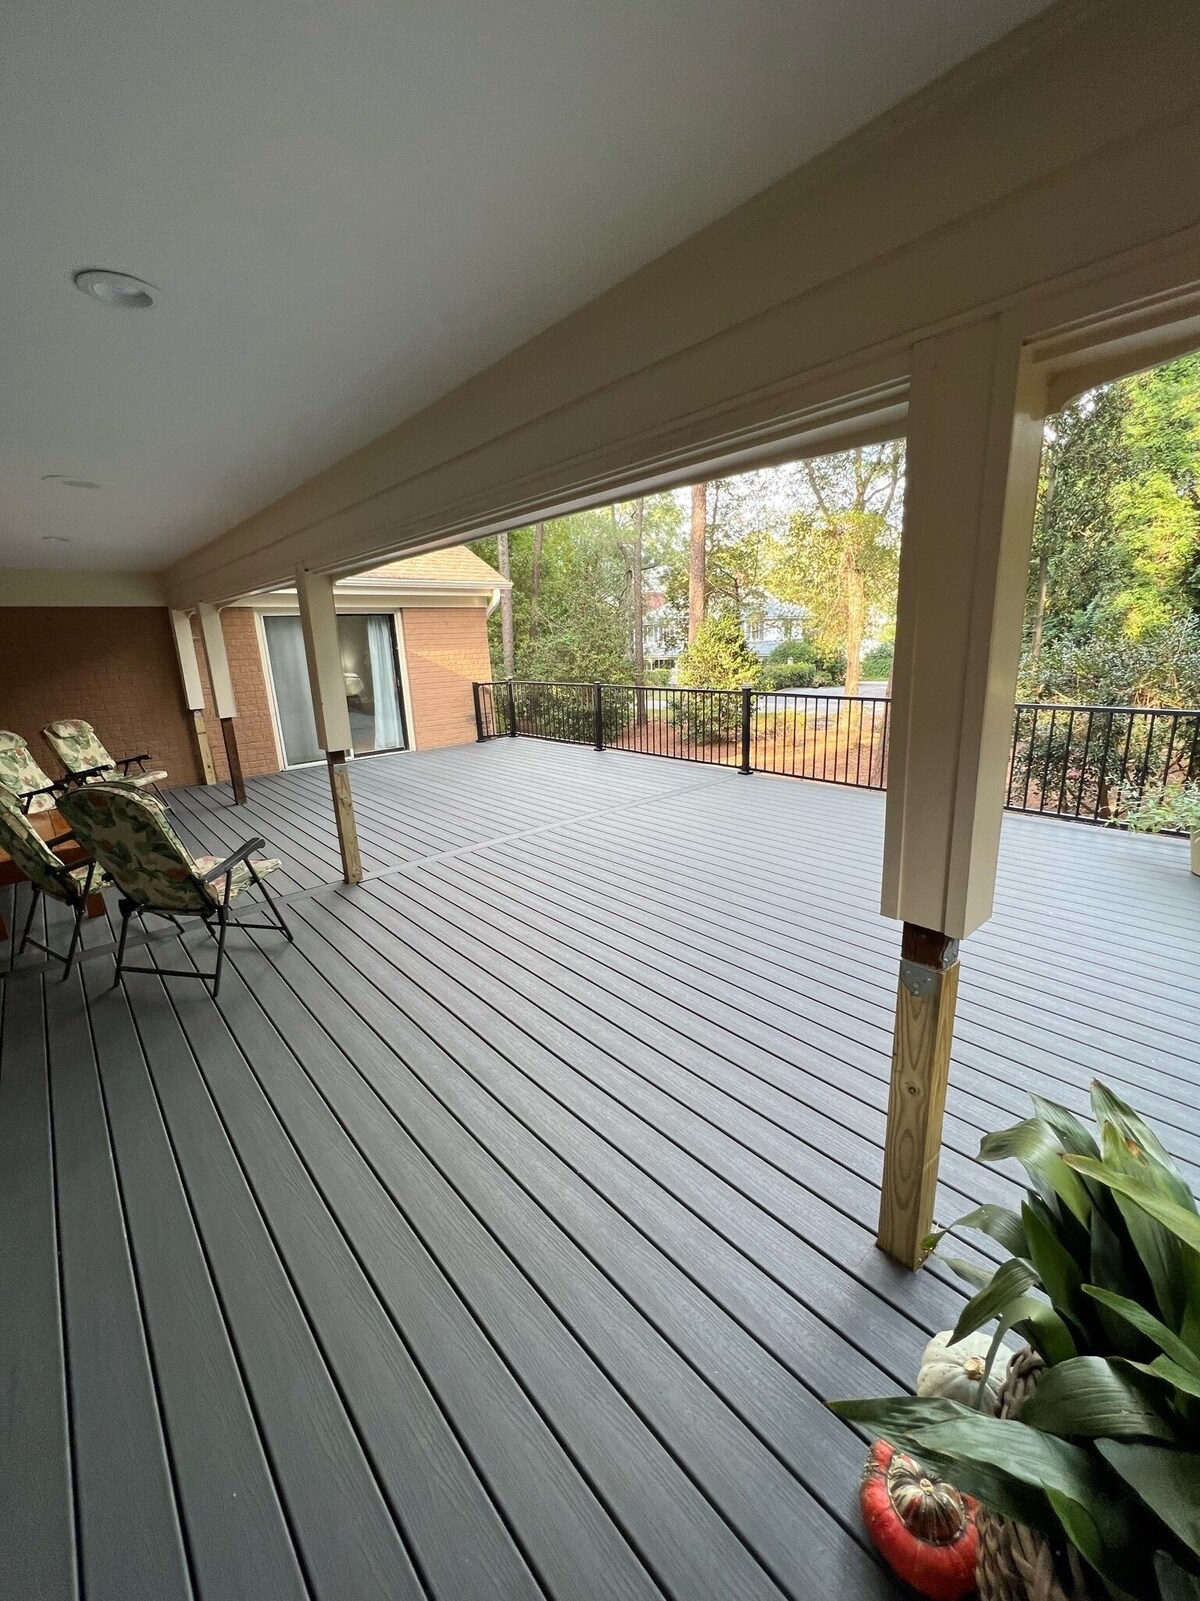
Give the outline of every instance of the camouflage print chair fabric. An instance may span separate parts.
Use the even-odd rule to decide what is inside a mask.
[[[148,787],[167,777],[166,770],[146,771],[142,757],[113,758],[98,738],[92,725],[80,719],[59,719],[43,728],[43,735],[52,746],[69,775],[84,773],[96,768],[109,769],[108,773],[94,774],[86,781],[92,783],[109,781],[110,777],[117,776],[139,787]],[[127,766],[137,761],[140,770],[135,773],[124,771],[117,775],[117,769]]]
[[[21,939],[13,954],[19,955],[30,942],[47,954],[64,961],[64,978],[71,972],[89,894],[106,880],[93,861],[71,867],[61,861],[23,811],[19,800],[7,789],[0,787],[0,844],[32,886],[31,900]],[[75,913],[74,930],[66,955],[30,937],[39,897],[47,895],[70,906]]]
[[[53,793],[33,793],[54,788],[51,780],[33,758],[25,740],[17,734],[9,731],[0,731],[0,788],[19,798],[33,795],[24,805],[23,809],[32,814],[54,808],[56,801]]]
[[[218,996],[228,928],[275,929],[291,943],[293,936],[264,879],[282,865],[277,859],[257,858],[251,853],[265,844],[261,839],[250,839],[224,860],[211,857],[194,858],[171,827],[164,805],[120,780],[98,785],[81,785],[64,796],[60,807],[78,838],[93,854],[119,887],[121,921],[113,985],[127,972],[199,978]],[[218,944],[215,969],[127,966],[125,956],[130,917],[135,913],[163,916],[176,923],[176,913],[200,915]],[[231,921],[230,908],[237,895],[252,883],[261,889],[271,922]]]
[[[115,781],[100,786],[83,786],[64,796],[60,807],[80,842],[93,854],[119,888],[137,907],[168,912],[210,913],[226,902],[225,876],[208,883],[203,878],[221,859],[214,857],[194,858],[172,827],[161,804],[132,787],[133,781]],[[237,863],[231,870],[228,901],[232,900],[253,881],[246,863]],[[282,866],[280,860],[255,858],[252,865],[260,878]]]

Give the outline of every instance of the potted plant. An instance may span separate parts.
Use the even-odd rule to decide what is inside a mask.
[[[1116,815],[1110,820],[1135,832],[1160,833],[1189,833],[1190,838],[1192,873],[1200,876],[1200,783],[1189,782],[1164,787],[1141,796],[1127,790],[1122,791]]]
[[[1028,1343],[1010,1362],[995,1416],[941,1396],[833,1402],[841,1417],[872,1425],[885,1439],[979,1502],[977,1576],[982,1601],[1064,1598],[1200,1601],[1200,1220],[1191,1191],[1158,1139],[1136,1114],[1102,1085],[1091,1088],[1096,1135],[1067,1109],[1034,1096],[1034,1116],[981,1142],[983,1161],[1018,1160],[1030,1183],[1019,1212],[987,1204],[929,1239],[931,1249],[959,1226],[983,1232],[1011,1254],[993,1273],[946,1258],[975,1289],[952,1335],[956,1341],[993,1324],[988,1368],[1011,1329]]]

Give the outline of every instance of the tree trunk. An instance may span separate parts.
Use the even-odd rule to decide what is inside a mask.
[[[533,532],[530,598],[529,637],[531,643],[535,642],[538,636],[540,596],[541,561],[545,532],[545,522],[539,522],[534,525]]]
[[[1038,579],[1030,643],[1030,660],[1032,665],[1036,665],[1040,657],[1046,608],[1048,599],[1048,552],[1044,547],[1039,558]]]
[[[861,679],[861,661],[865,615],[865,602],[863,578],[857,567],[851,567],[846,580],[846,636],[845,640],[847,663],[845,677],[845,692],[848,697],[858,695]]]
[[[631,554],[631,586],[633,641],[633,670],[635,687],[636,719],[640,727],[646,723],[645,668],[643,556],[644,501],[640,498],[634,504],[634,531]]]
[[[503,668],[505,678],[513,678],[515,671],[513,605],[511,588],[506,587],[502,590],[500,603]],[[511,578],[509,535],[506,531],[497,535],[497,558],[499,571],[504,579]]]
[[[688,644],[694,643],[706,610],[706,565],[707,497],[708,483],[693,485],[692,492],[688,601]]]
[[[1055,461],[1054,448],[1052,443],[1048,448],[1046,487],[1041,510],[1041,530],[1038,581],[1031,635],[1030,650],[1031,663],[1036,665],[1039,659],[1042,643],[1045,616],[1048,600],[1048,578],[1050,522],[1053,507],[1055,486]]]

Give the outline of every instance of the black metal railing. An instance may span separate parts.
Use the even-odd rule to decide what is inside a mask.
[[[742,773],[763,772],[873,789],[886,788],[890,699],[814,691],[718,690],[576,682],[497,681],[473,685],[478,739],[516,735],[737,767]],[[1018,703],[1015,708],[1005,805],[1010,810],[1061,816],[1091,823],[1109,822],[1119,804],[1167,785],[1200,779],[1200,710]]]
[[[1062,816],[1093,823],[1106,822],[1114,815],[1119,800],[1128,801],[1172,784],[1195,780],[1200,773],[1200,710],[1019,703],[1016,707],[1005,805],[1012,810]]]
[[[866,698],[807,691],[720,690],[585,683],[501,681],[474,685],[477,734],[480,740],[512,735],[632,751],[705,763],[735,766],[745,773],[758,771],[880,789],[885,785],[889,703],[885,697]]]

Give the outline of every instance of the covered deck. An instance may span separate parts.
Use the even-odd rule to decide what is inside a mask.
[[[884,797],[862,791],[521,740],[351,763],[364,882],[344,886],[322,768],[250,782],[244,808],[223,787],[173,792],[174,817],[198,849],[221,851],[258,832],[277,856],[294,947],[271,935],[236,935],[218,1003],[196,982],[131,975],[113,991],[112,926],[89,923],[85,958],[67,984],[37,959],[3,982],[0,1227],[5,1452],[0,1463],[0,1588],[11,1597],[159,1601],[577,1598],[871,1598],[895,1593],[865,1544],[854,1503],[864,1444],[822,1401],[910,1386],[924,1341],[953,1320],[962,1294],[941,1263],[911,1276],[874,1247],[894,1005],[896,930],[878,915]],[[1082,1108],[1089,1078],[1101,1075],[1152,1119],[1194,1178],[1200,1174],[1200,882],[1188,875],[1185,845],[1059,822],[1006,817],[995,918],[966,942],[937,1211],[945,1220],[1017,1186],[974,1160],[980,1134],[1024,1114],[1030,1089]],[[156,926],[144,950],[165,968],[212,961],[210,942]]]

